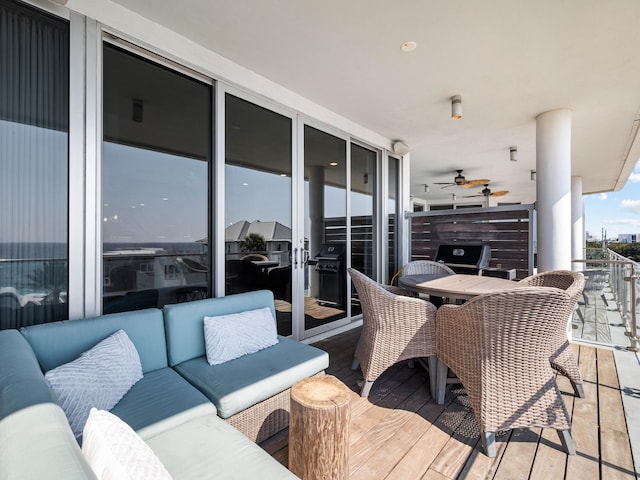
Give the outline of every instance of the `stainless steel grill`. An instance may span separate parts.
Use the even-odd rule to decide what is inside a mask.
[[[322,304],[326,304],[342,308],[346,307],[346,272],[344,258],[346,249],[344,244],[323,244],[320,251],[314,259],[316,263],[315,269],[319,276],[319,295],[318,302]]]
[[[434,260],[440,262],[444,263],[451,268],[457,273],[473,274],[477,274],[483,269],[488,267],[491,257],[491,250],[489,245],[485,244],[457,244],[443,244],[438,246]]]

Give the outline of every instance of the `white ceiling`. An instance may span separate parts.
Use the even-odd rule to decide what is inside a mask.
[[[501,202],[531,202],[535,200],[535,183],[530,181],[530,170],[535,169],[535,116],[560,107],[573,110],[572,149],[573,175],[582,176],[585,194],[622,188],[640,153],[640,142],[633,143],[640,110],[640,2],[636,0],[538,0],[525,2],[509,0],[403,0],[255,0],[251,1],[193,0],[115,0],[119,4],[194,41],[390,139],[401,139],[411,147],[411,189],[414,196],[431,201],[450,199],[454,189],[459,197],[482,189],[432,188],[425,194],[424,185],[453,180],[456,169],[463,169],[467,179],[490,178],[492,190],[511,190]],[[462,95],[463,119],[451,120],[449,97]],[[419,45],[413,53],[403,53],[399,46],[410,39]],[[509,146],[518,147],[518,162],[509,162]]]

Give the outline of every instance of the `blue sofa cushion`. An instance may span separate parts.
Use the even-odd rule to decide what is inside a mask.
[[[171,366],[205,355],[204,326],[204,317],[229,314],[266,307],[270,308],[275,319],[274,297],[271,291],[261,290],[222,297],[164,306],[164,315],[167,340],[167,348],[169,364]]]
[[[163,316],[161,310],[155,309],[104,315],[99,317],[65,321],[25,327],[20,330],[32,347],[44,372],[74,360],[83,352],[88,350],[101,341],[120,329],[125,331],[135,346],[140,357],[143,373],[167,367],[167,358]]]
[[[36,357],[28,343],[17,330],[2,330],[0,334],[0,419],[33,405],[44,403],[56,403],[54,396],[44,378]]]
[[[43,478],[62,478],[70,480],[96,479],[84,459],[61,407],[57,404],[40,368],[36,357],[26,339],[16,330],[2,330],[0,337],[0,478],[38,479]]]
[[[222,364],[211,366],[203,356],[182,363],[174,367],[179,373],[200,390],[213,402],[222,418],[227,418],[289,388],[297,381],[319,373],[329,366],[329,357],[327,353],[314,347],[280,336],[277,344],[252,354],[238,358]]]
[[[135,384],[111,411],[129,425],[144,439],[197,416],[216,413],[215,406],[198,390],[191,385],[173,369],[168,367],[146,373],[142,379]]]

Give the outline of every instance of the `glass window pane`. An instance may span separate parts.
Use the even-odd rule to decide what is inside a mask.
[[[352,143],[351,148],[351,260],[351,266],[375,280],[375,228],[374,223],[377,162],[377,156],[376,152]],[[359,302],[354,302],[352,309],[352,316],[361,313]],[[356,296],[354,288],[352,295]]]
[[[212,87],[113,46],[104,44],[104,82],[103,204],[102,213],[103,245],[103,313],[133,310],[204,298],[209,295],[209,174],[212,138]]]
[[[304,302],[305,316],[305,329],[310,329],[346,317],[347,280],[346,265],[346,141],[306,125],[304,129],[305,223],[305,232],[306,248],[311,260],[305,264],[305,298]],[[335,258],[317,258],[322,255],[331,254],[327,249],[332,247]]]
[[[67,294],[68,286],[68,174],[69,32],[68,23],[28,7],[0,0],[0,44],[3,48],[0,57],[0,328],[13,328],[68,318]]]
[[[291,304],[291,280],[292,276],[291,255],[291,230],[292,208],[291,204],[292,132],[292,122],[289,118],[234,96],[226,94],[225,141],[226,156],[225,175],[225,206],[226,210],[225,253],[225,290],[227,294],[268,288],[274,293],[279,335],[290,335],[292,331]]]
[[[398,221],[400,217],[398,196],[399,186],[399,174],[400,162],[397,158],[388,157],[388,198],[387,202],[388,220],[388,270],[388,277],[386,280],[389,285],[399,267],[397,262],[398,258],[398,240],[397,236],[398,228]]]

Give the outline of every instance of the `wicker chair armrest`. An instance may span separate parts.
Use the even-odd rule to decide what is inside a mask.
[[[410,294],[412,293],[407,290],[401,287],[386,285],[382,285],[383,288],[387,291],[395,295],[408,296],[413,296]]]

